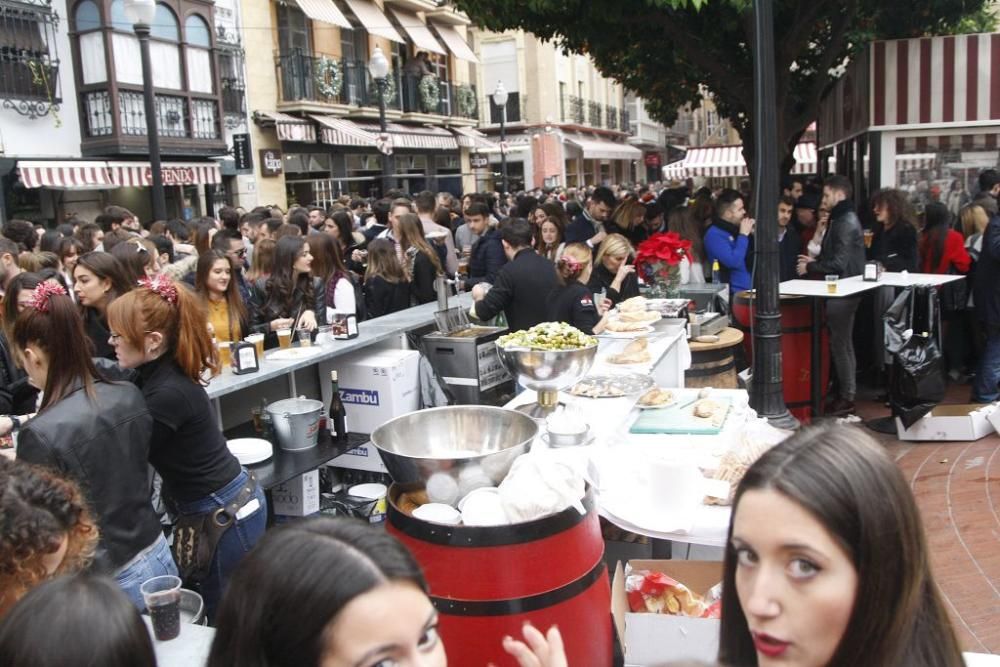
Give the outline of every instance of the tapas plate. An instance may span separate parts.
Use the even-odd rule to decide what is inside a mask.
[[[640,410],[651,410],[669,408],[678,405],[678,398],[676,393],[668,389],[653,388],[641,396],[636,403],[635,407]],[[642,401],[655,392],[660,392],[660,399],[664,399],[666,394],[670,396],[665,402],[652,404],[644,404]]]
[[[655,331],[654,327],[647,325],[641,329],[625,332],[612,332],[606,330],[597,336],[601,337],[613,339],[633,339],[650,334]]]
[[[273,449],[272,445],[269,441],[258,438],[239,438],[227,441],[227,446],[232,454],[237,458],[241,465],[250,465],[264,461],[270,458],[273,454]]]
[[[291,361],[304,359],[324,352],[323,347],[316,345],[305,347],[293,347],[277,350],[266,355],[264,359],[278,361]]]
[[[609,375],[588,376],[576,383],[569,391],[570,395],[589,398],[620,398],[641,393],[651,388],[655,383],[649,376],[634,374]]]

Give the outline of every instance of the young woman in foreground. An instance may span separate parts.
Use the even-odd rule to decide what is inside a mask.
[[[769,451],[750,468],[736,491],[725,557],[719,661],[729,666],[846,667],[865,665],[884,667],[962,667],[963,659],[930,571],[928,552],[917,507],[904,477],[879,444],[857,429],[835,426],[803,430]]]

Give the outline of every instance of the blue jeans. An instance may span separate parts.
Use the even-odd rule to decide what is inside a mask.
[[[986,340],[973,386],[973,401],[987,403],[995,401],[1000,395],[998,388],[1000,381],[1000,328],[988,325],[984,325],[987,331]]]
[[[206,613],[211,621],[222,596],[228,579],[244,555],[249,552],[264,533],[266,528],[267,512],[266,498],[263,489],[256,485],[254,496],[244,507],[252,504],[255,499],[259,503],[255,510],[239,519],[229,529],[224,532],[218,544],[210,566],[208,576],[199,584],[199,591],[204,600]],[[176,504],[179,514],[201,514],[215,510],[235,500],[244,486],[248,483],[249,474],[244,468],[240,474],[229,483],[214,493],[197,501]]]
[[[132,602],[141,612],[146,608],[140,590],[141,584],[151,578],[166,575],[177,575],[178,571],[171,554],[169,546],[162,533],[154,543],[139,553],[127,564],[115,574],[116,581]]]

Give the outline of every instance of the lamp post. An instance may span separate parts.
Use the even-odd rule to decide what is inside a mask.
[[[158,130],[149,44],[150,32],[150,25],[154,20],[156,12],[156,0],[124,0],[124,11],[127,19],[132,22],[134,31],[139,41],[140,47],[145,114],[152,181],[152,208],[154,220],[167,220],[164,186],[162,177]]]
[[[506,137],[505,133],[506,111],[506,105],[509,97],[502,81],[498,81],[497,85],[492,95],[493,102],[500,108],[500,142],[501,160],[502,196],[507,194],[508,189],[508,176],[506,152]]]
[[[390,190],[392,166],[390,157],[392,150],[387,129],[385,96],[390,65],[379,46],[376,46],[369,61],[369,72],[376,84],[378,93],[380,133],[378,149],[381,155],[382,185],[381,197],[385,197]]]

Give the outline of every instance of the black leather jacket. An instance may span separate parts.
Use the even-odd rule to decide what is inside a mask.
[[[78,483],[99,525],[100,538],[92,569],[105,574],[113,574],[151,544],[161,533],[160,525],[151,504],[148,457],[152,420],[139,389],[132,384],[97,381],[95,385],[95,400],[91,401],[82,386],[26,423],[18,435],[17,458],[28,462],[48,466]]]
[[[808,273],[820,275],[839,275],[840,279],[864,273],[865,253],[861,224],[851,202],[844,200],[837,204],[831,212],[828,229],[823,239],[820,253],[816,260],[807,264]]]
[[[266,334],[265,345],[270,348],[277,345],[277,336],[270,328],[270,322],[275,319],[296,317],[295,309],[286,312],[277,310],[268,304],[267,283],[267,278],[260,278],[252,286],[252,307],[251,311],[255,320],[251,326],[252,332]],[[302,304],[302,311],[313,310],[318,326],[326,325],[326,286],[320,278],[313,278],[313,299],[311,303]],[[295,302],[297,307],[301,292],[297,289]]]

